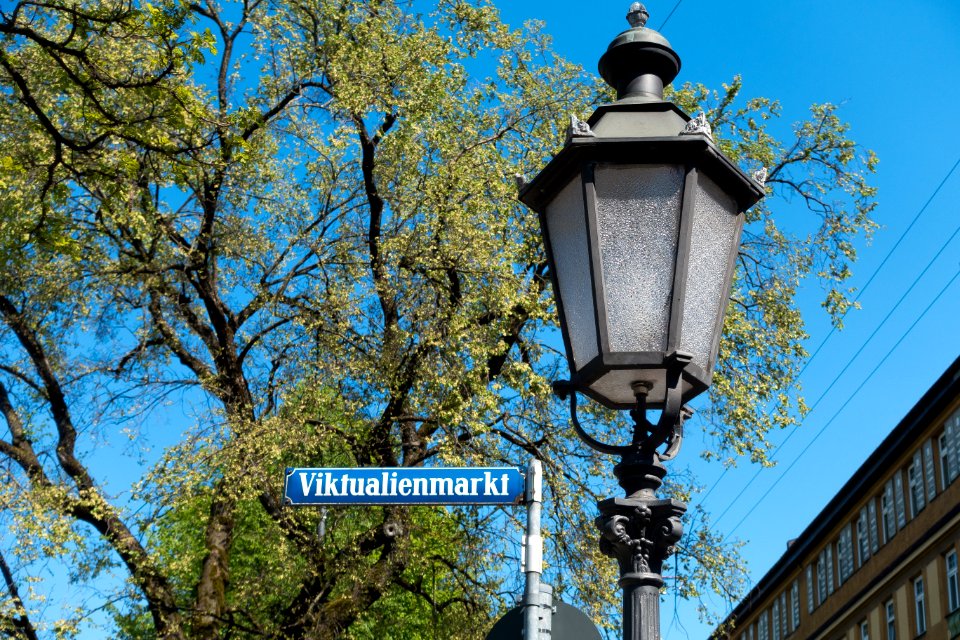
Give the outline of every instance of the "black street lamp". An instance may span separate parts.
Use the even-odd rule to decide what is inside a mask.
[[[585,123],[573,117],[566,147],[520,192],[520,199],[539,214],[572,379],[555,384],[558,394],[570,397],[572,421],[579,435],[593,449],[622,457],[614,471],[627,496],[600,502],[601,551],[619,561],[624,601],[624,639],[659,640],[659,590],[662,586],[661,565],[682,533],[683,502],[655,496],[666,472],[661,462],[675,457],[681,442],[683,421],[690,413],[684,404],[710,387],[743,224],[743,213],[763,196],[763,183],[746,175],[717,148],[704,115],[692,119],[663,97],[663,88],[679,74],[680,59],[661,34],[644,26],[648,15],[642,4],[634,2],[627,17],[631,27],[616,37],[598,63],[601,76],[617,91],[617,102],[600,106]],[[631,445],[615,446],[598,442],[582,429],[575,414],[577,391],[613,409],[631,409],[635,422]],[[662,410],[656,425],[646,419],[647,408]]]

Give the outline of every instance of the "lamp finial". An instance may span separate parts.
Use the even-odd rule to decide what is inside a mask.
[[[634,2],[630,7],[627,17],[629,24],[634,28],[644,28],[650,15],[643,4],[639,2]]]

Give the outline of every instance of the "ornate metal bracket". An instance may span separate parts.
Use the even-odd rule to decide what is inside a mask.
[[[667,394],[667,400],[656,426],[647,419],[647,403],[646,399],[651,387],[645,383],[635,383],[634,390],[637,402],[635,408],[631,412],[631,416],[634,420],[633,437],[630,445],[612,445],[601,442],[585,431],[578,418],[576,390],[570,381],[558,381],[553,384],[554,392],[562,399],[569,399],[571,421],[579,438],[592,449],[608,455],[617,455],[626,458],[639,454],[646,454],[654,456],[660,461],[672,460],[678,453],[683,441],[683,422],[693,414],[693,410],[686,405],[682,405],[679,384],[669,387]],[[662,445],[666,445],[662,451],[657,451]]]

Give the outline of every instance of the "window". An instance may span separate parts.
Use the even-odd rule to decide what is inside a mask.
[[[780,613],[779,600],[775,598],[772,607],[772,634],[773,640],[781,640]]]
[[[898,530],[902,529],[906,523],[906,514],[904,490],[902,473],[898,470],[894,476],[894,487],[897,529]]]
[[[859,514],[856,526],[856,530],[858,557],[858,566],[862,567],[871,556],[868,529],[868,509],[864,506]]]
[[[840,536],[837,542],[838,584],[843,584],[854,571],[852,532],[851,525],[847,524],[841,532]]]
[[[869,624],[867,620],[860,621],[859,627],[860,633],[859,640],[870,640],[869,631]]]
[[[908,468],[908,483],[910,499],[910,510],[911,518],[915,518],[925,507],[924,477],[921,451],[919,450],[914,453],[912,464]]]
[[[755,640],[755,630],[756,624],[754,623],[749,626],[744,636],[746,640]]]
[[[884,539],[883,540],[884,544],[890,541],[896,532],[896,525],[893,506],[894,501],[893,492],[893,481],[889,480],[885,485],[883,494],[881,496],[881,516]]]
[[[896,640],[895,615],[894,603],[893,600],[889,600],[885,605],[887,635],[886,640]]]
[[[784,638],[788,635],[788,617],[787,592],[786,590],[780,594],[781,625],[780,626],[782,634]]]
[[[800,590],[798,577],[792,584],[790,593],[791,613],[791,621],[790,632],[796,631],[800,624],[800,607],[799,596]]]
[[[806,568],[806,587],[807,597],[808,613],[812,613],[815,607],[813,577],[813,566],[809,564]]]
[[[945,434],[941,434],[938,439],[938,448],[940,456],[941,488],[943,490],[950,484],[948,476],[949,476],[948,467],[950,466],[949,462],[948,449]]]
[[[832,545],[828,545],[825,550],[826,554],[826,577],[828,594],[832,594],[834,590],[834,571],[833,552]]]
[[[868,533],[870,542],[870,546],[873,553],[877,552],[879,548],[879,536],[877,528],[877,520],[876,501],[872,498],[868,504]]]
[[[936,497],[936,487],[933,448],[933,444],[931,440],[927,440],[924,444],[923,449],[923,455],[925,470],[925,479],[927,499],[928,504]]]
[[[926,632],[926,614],[924,596],[924,588],[922,576],[913,581],[916,623],[917,636]]]
[[[769,640],[768,629],[768,623],[767,612],[761,612],[758,624],[758,640]]]
[[[940,440],[941,455],[943,475],[944,482],[943,483],[944,488],[954,481],[960,471],[958,467],[958,446],[960,438],[960,411],[949,418],[946,423],[944,433]]]
[[[825,552],[821,551],[818,558],[816,567],[817,579],[817,601],[818,605],[822,604],[825,600],[827,596],[826,569]]]
[[[960,607],[960,583],[958,583],[958,569],[957,554],[955,550],[951,550],[945,557],[946,567],[948,606],[948,612],[952,612]]]

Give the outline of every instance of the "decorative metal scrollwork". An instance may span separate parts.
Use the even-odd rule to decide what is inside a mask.
[[[630,445],[611,445],[598,440],[585,431],[578,418],[576,390],[570,381],[557,381],[553,386],[555,394],[562,399],[569,399],[571,422],[579,438],[591,448],[601,453],[623,457],[639,453],[651,454],[661,461],[667,461],[675,458],[683,442],[683,422],[694,414],[693,410],[682,404],[678,373],[673,384],[668,386],[667,398],[656,426],[647,419],[646,396],[650,389],[648,385],[639,383],[634,386],[638,405],[630,412],[634,420],[633,438]],[[657,449],[665,445],[662,451]]]

